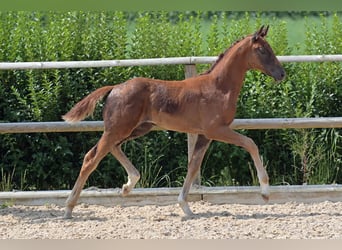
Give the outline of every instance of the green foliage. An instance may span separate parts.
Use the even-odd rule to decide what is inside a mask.
[[[289,55],[300,49],[306,54],[334,54],[342,52],[342,25],[340,12],[330,16],[326,13],[317,16],[314,23],[308,17],[305,26],[305,41],[301,45],[291,46],[290,35],[295,32],[288,29],[287,19],[280,18],[285,13],[265,15],[261,13],[241,12],[140,12],[131,14],[120,12],[19,12],[0,12],[0,60],[12,62],[21,61],[49,61],[96,60],[218,55],[237,40],[254,31],[264,24],[271,24],[268,40],[277,55]],[[178,80],[184,79],[184,66],[180,65],[73,69],[43,70],[0,70],[0,122],[47,121],[56,121],[80,99],[98,87],[119,83],[136,76]],[[279,84],[258,72],[248,72],[238,103],[237,118],[304,117],[342,116],[342,69],[340,61],[319,63],[285,63],[287,78]],[[85,154],[97,141],[102,133],[45,133],[0,135],[1,171],[1,190],[70,189],[74,183]],[[240,132],[255,139],[273,184],[293,184],[342,183],[341,171],[342,163],[341,129],[310,129],[306,130],[248,130]],[[124,144],[123,149],[142,174],[138,187],[164,186],[181,186],[185,177],[187,160],[186,136],[178,132],[152,132],[146,136]],[[214,141],[209,148],[202,165],[202,183],[209,185],[258,185],[253,163],[248,153],[238,147]],[[87,186],[120,187],[126,182],[126,174],[120,164],[109,154],[90,177]],[[101,119],[101,103],[95,113],[94,120]],[[199,72],[206,69],[209,65],[196,65]],[[296,21],[299,14],[290,13]]]
[[[14,177],[15,167],[12,172],[13,173],[5,173],[3,167],[1,170],[1,178],[0,187],[0,191],[11,191],[12,189],[13,175]]]

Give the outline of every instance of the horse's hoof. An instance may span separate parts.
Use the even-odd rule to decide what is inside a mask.
[[[122,187],[122,196],[126,196],[130,193],[131,189],[127,186],[129,185],[124,184]]]
[[[183,201],[179,201],[179,204],[185,216],[186,217],[190,217],[194,216],[194,214],[191,210],[187,202]]]
[[[66,211],[63,217],[63,219],[72,219],[72,215],[71,211]]]

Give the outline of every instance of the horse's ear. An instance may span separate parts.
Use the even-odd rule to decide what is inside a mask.
[[[264,28],[264,24],[259,30],[255,32],[252,38],[252,42],[254,42],[258,40],[260,35],[261,35],[261,31],[262,32]]]
[[[252,38],[253,43],[254,42],[257,41],[259,37],[265,37],[267,35],[269,27],[269,25],[265,28],[264,29],[264,25],[256,32],[255,32]]]
[[[260,35],[263,37],[265,37],[267,34],[269,29],[269,25],[267,25],[265,29],[263,29]]]

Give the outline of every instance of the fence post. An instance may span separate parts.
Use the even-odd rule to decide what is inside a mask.
[[[196,134],[187,133],[188,153],[188,163],[190,162],[194,149],[195,145],[198,135]],[[185,65],[185,78],[189,78],[197,75],[196,66],[195,64],[187,64],[189,65]],[[194,184],[200,186],[201,184],[201,178],[200,171],[199,171],[193,183]]]

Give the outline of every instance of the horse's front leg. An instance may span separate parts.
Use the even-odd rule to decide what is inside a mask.
[[[198,135],[190,162],[189,161],[188,168],[186,178],[184,182],[183,187],[180,194],[179,193],[178,201],[180,206],[185,214],[189,216],[193,215],[193,214],[188,204],[187,199],[188,194],[190,189],[193,182],[196,177],[201,165],[202,161],[207,150],[210,144],[211,140],[207,139],[206,137],[202,135]]]
[[[269,199],[269,178],[267,173],[263,165],[260,157],[258,148],[252,139],[246,136],[240,134],[234,131],[227,126],[221,126],[223,127],[218,127],[212,130],[210,134],[206,134],[207,137],[211,139],[228,143],[236,145],[241,147],[245,149],[251,156],[253,160],[257,173],[261,189],[261,194],[263,199],[267,202]]]

